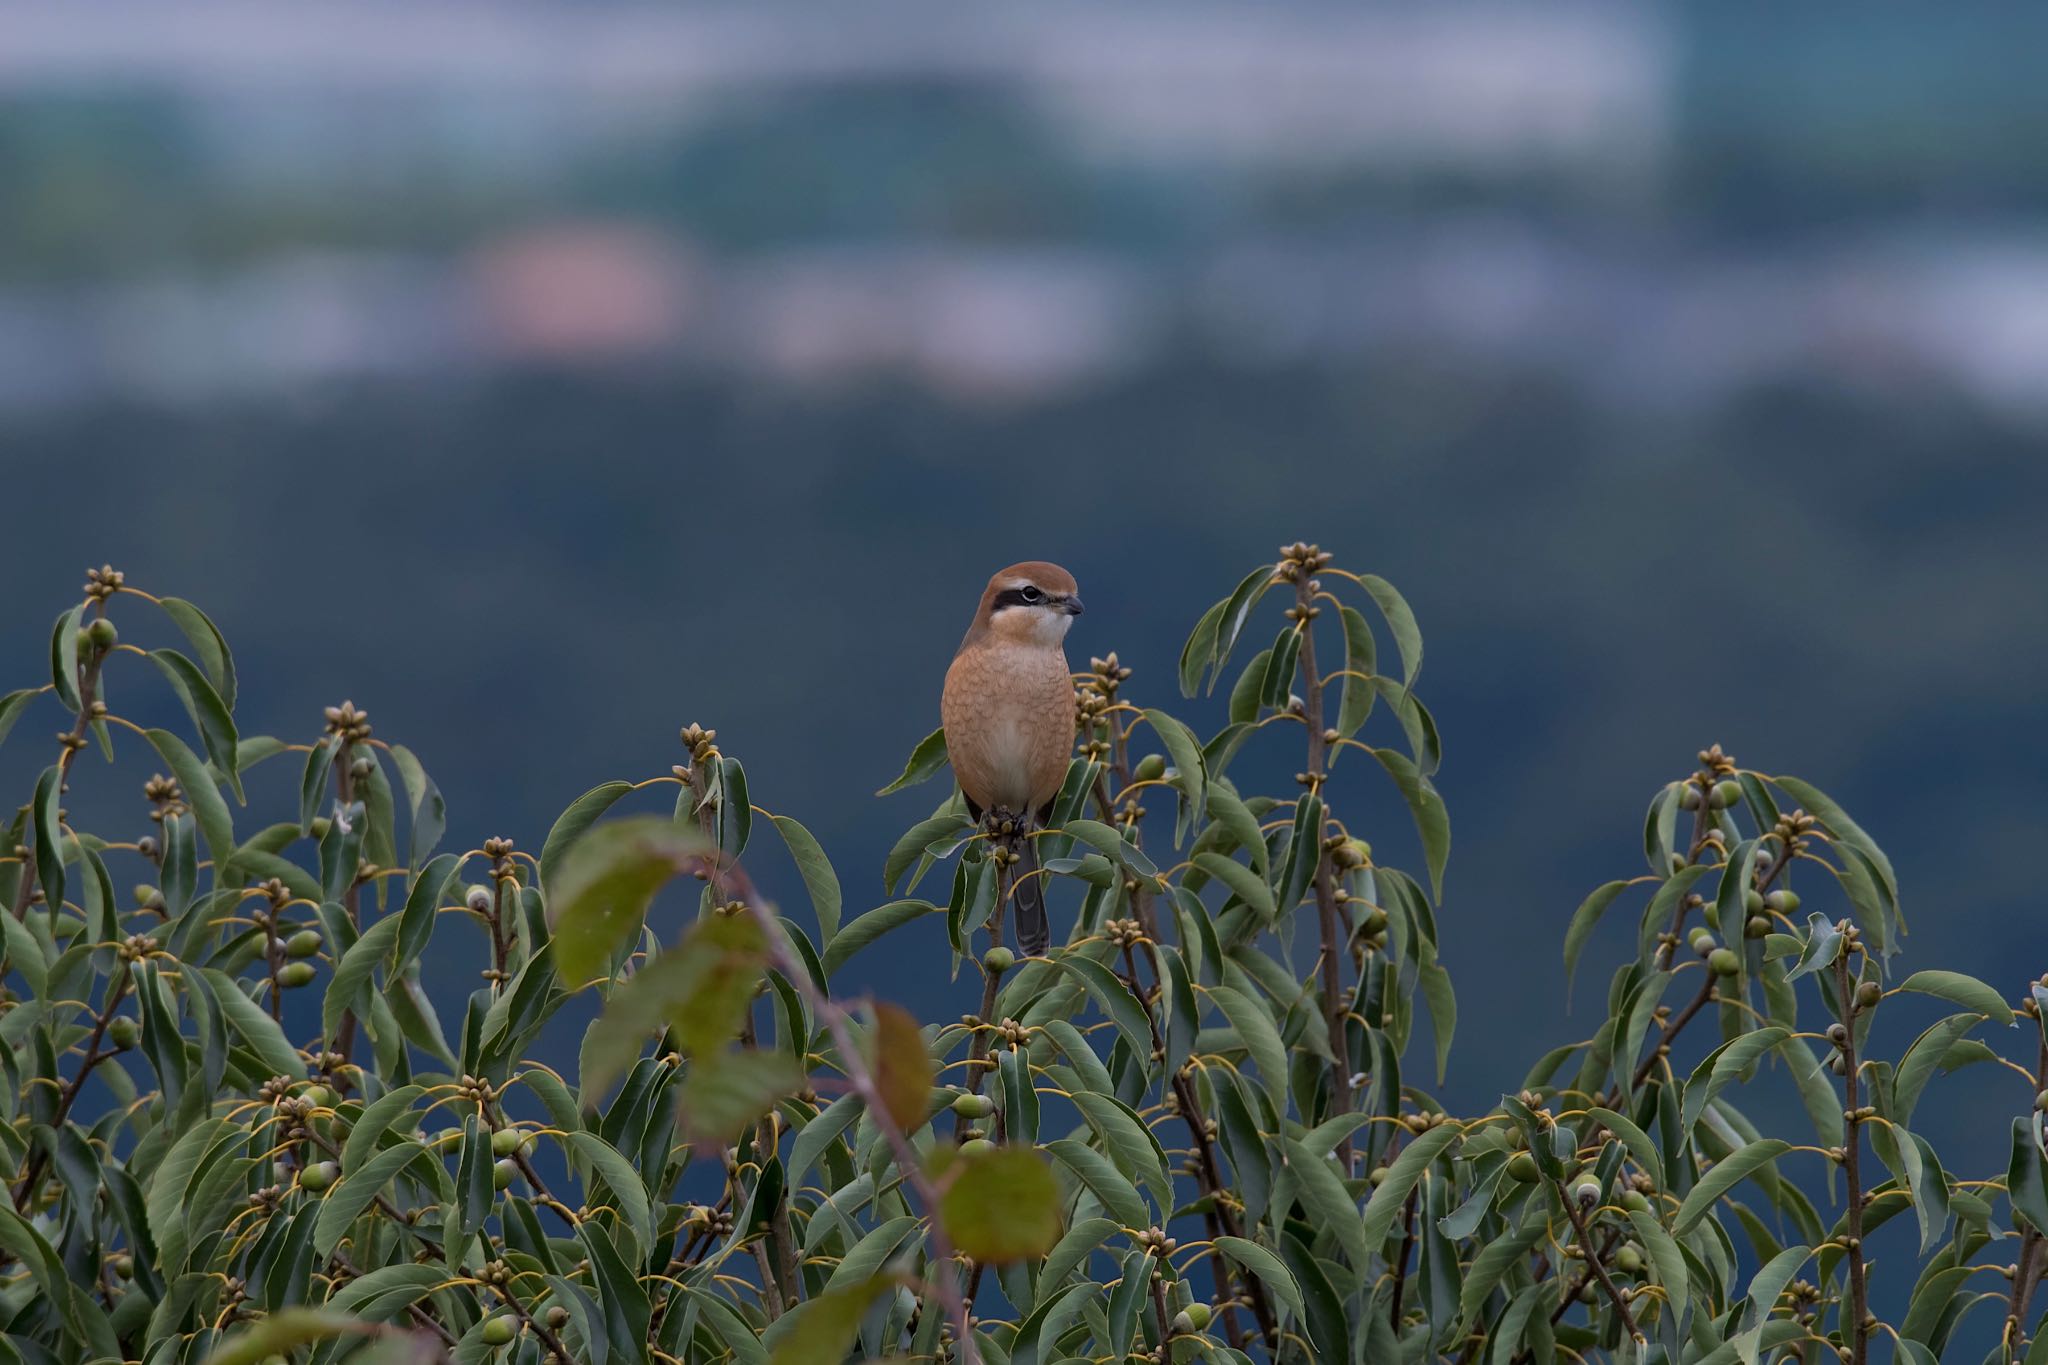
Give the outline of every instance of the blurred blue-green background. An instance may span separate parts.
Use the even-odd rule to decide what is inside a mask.
[[[1511,6],[369,4],[317,11],[232,0],[0,8],[0,639],[4,689],[40,681],[49,625],[93,562],[209,607],[238,655],[244,732],[306,739],[344,695],[426,759],[466,845],[503,833],[534,850],[563,805],[600,779],[666,772],[682,722],[714,724],[764,804],[807,821],[836,859],[852,914],[881,901],[881,854],[939,793],[869,799],[935,721],[940,676],[989,571],[1026,556],[1069,565],[1089,601],[1072,654],[1121,653],[1138,699],[1178,706],[1171,666],[1195,615],[1283,542],[1308,537],[1406,590],[1429,642],[1419,689],[1442,723],[1455,844],[1441,919],[1464,1010],[1451,1094],[1485,1104],[1547,1044],[1591,1029],[1566,1013],[1557,943],[1587,890],[1639,870],[1643,804],[1709,743],[1829,789],[1892,851],[1907,900],[1909,962],[1977,972],[2010,993],[2047,966],[2035,854],[2047,797],[2048,84],[2037,75],[2048,15],[1971,7]],[[935,936],[856,959],[866,979],[935,1019],[972,1006]],[[1363,771],[1337,789],[1384,857],[1416,865],[1406,815]],[[141,795],[85,765],[72,801],[143,828]],[[2004,1128],[1930,1112],[1930,1138],[2002,1164]],[[21,798],[46,758],[26,722],[0,759]],[[1634,917],[1618,911],[1580,986],[1594,1000]],[[150,722],[177,716],[141,675],[114,704]],[[1212,731],[1218,699],[1181,712]],[[296,775],[261,770],[281,804]]]

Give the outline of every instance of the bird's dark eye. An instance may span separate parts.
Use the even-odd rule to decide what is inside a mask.
[[[1020,589],[1019,595],[1026,604],[1034,604],[1040,602],[1043,597],[1042,592],[1035,586],[1026,585]]]

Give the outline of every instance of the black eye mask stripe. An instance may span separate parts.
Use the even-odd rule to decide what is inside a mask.
[[[998,594],[994,604],[995,610],[1010,606],[1030,606],[1044,604],[1046,597],[1036,589],[1027,589],[1033,596],[1026,597],[1027,588],[1014,588],[1004,590]]]

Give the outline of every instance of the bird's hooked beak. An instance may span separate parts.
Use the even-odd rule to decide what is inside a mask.
[[[1084,607],[1080,598],[1076,595],[1070,595],[1061,599],[1059,605],[1067,616],[1077,616],[1083,613]]]

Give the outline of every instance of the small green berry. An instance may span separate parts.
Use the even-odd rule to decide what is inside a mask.
[[[1766,917],[1762,915],[1753,915],[1745,922],[1745,936],[1750,939],[1760,939],[1766,937],[1770,931],[1772,922]]]
[[[1673,873],[1683,870],[1688,864],[1687,858],[1682,854],[1674,852],[1670,855],[1668,866]]]
[[[559,1330],[566,1326],[570,1317],[569,1310],[563,1306],[558,1304],[551,1306],[547,1311],[545,1320],[550,1329]]]
[[[1163,777],[1166,769],[1165,758],[1159,754],[1148,754],[1142,758],[1134,770],[1133,776],[1136,781],[1155,781]]]
[[[508,1158],[495,1161],[493,1169],[493,1184],[495,1189],[502,1190],[509,1188],[520,1173],[517,1163]]]
[[[1765,908],[1765,901],[1763,896],[1753,888],[1744,891],[1744,907],[1746,915],[1760,915]]]
[[[969,1120],[978,1120],[990,1116],[994,1110],[994,1102],[987,1096],[974,1093],[968,1093],[957,1096],[953,1101],[951,1107],[954,1114],[961,1118]]]
[[[994,1152],[997,1147],[990,1139],[977,1137],[962,1143],[959,1148],[959,1152],[965,1156],[977,1156]]]
[[[1698,955],[1705,957],[1714,951],[1718,945],[1713,933],[1705,927],[1698,927],[1692,931],[1689,941],[1692,948]]]
[[[1190,1335],[1194,1333],[1195,1329],[1191,1316],[1184,1310],[1175,1315],[1170,1324],[1170,1330],[1175,1335]]]
[[[1876,981],[1864,981],[1858,985],[1855,995],[1855,1002],[1859,1009],[1867,1010],[1875,1007],[1881,1002],[1884,993],[1882,988]]]
[[[322,945],[322,938],[319,931],[309,928],[295,933],[286,943],[284,949],[287,956],[292,959],[304,959],[313,957],[319,952]]]
[[[491,1138],[491,1146],[494,1156],[502,1158],[512,1157],[521,1149],[525,1140],[524,1135],[518,1130],[511,1127],[493,1131]]]
[[[1524,1151],[1515,1154],[1509,1161],[1506,1169],[1509,1177],[1521,1183],[1531,1183],[1538,1179],[1540,1172],[1535,1158],[1531,1153]]]
[[[1723,947],[1714,949],[1708,956],[1708,965],[1715,974],[1726,977],[1737,975],[1741,968],[1741,959],[1733,950]]]
[[[509,1345],[518,1334],[519,1325],[514,1318],[508,1315],[499,1315],[488,1319],[483,1323],[479,1337],[485,1345],[496,1347]]]
[[[315,979],[316,970],[312,962],[300,961],[287,962],[278,970],[277,979],[279,985],[287,989],[301,987],[309,984]]]
[[[334,1092],[325,1085],[315,1084],[307,1087],[302,1093],[302,1097],[312,1103],[315,1108],[330,1108],[335,1100]]]
[[[132,1278],[135,1268],[134,1258],[131,1254],[123,1252],[116,1254],[109,1259],[109,1266],[117,1278],[124,1280]]]
[[[299,1174],[297,1181],[299,1187],[310,1193],[322,1193],[331,1187],[339,1176],[340,1168],[335,1161],[322,1161],[305,1167]]]
[[[147,908],[160,901],[161,897],[157,888],[148,884],[136,884],[132,889],[132,895],[135,902],[138,906]]]
[[[1376,1188],[1383,1184],[1390,1174],[1390,1168],[1384,1165],[1374,1167],[1369,1174],[1369,1182],[1372,1187]]]
[[[1710,791],[1708,797],[1708,805],[1715,809],[1727,809],[1738,803],[1743,795],[1739,782],[1728,780],[1717,783]]]
[[[1790,913],[1798,909],[1801,900],[1796,893],[1788,889],[1780,888],[1772,891],[1765,898],[1765,903],[1771,910],[1781,913]]]
[[[1630,1243],[1624,1246],[1616,1253],[1614,1263],[1617,1269],[1632,1275],[1642,1272],[1645,1263],[1642,1252]]]
[[[1700,788],[1695,784],[1688,782],[1682,787],[1679,802],[1682,809],[1689,811],[1697,810],[1701,806],[1702,798]]]
[[[1574,1191],[1574,1198],[1583,1207],[1590,1207],[1598,1204],[1601,1196],[1601,1187],[1596,1181],[1588,1180],[1578,1185]]]
[[[985,953],[982,960],[984,968],[992,974],[1000,975],[1014,967],[1016,960],[1014,952],[1006,947],[999,946],[992,948]]]
[[[118,641],[118,632],[113,622],[105,617],[100,617],[91,622],[85,632],[94,647],[102,651],[112,649]]]
[[[111,1020],[108,1029],[108,1037],[117,1049],[126,1050],[134,1047],[139,1040],[139,1025],[133,1016],[121,1015]]]
[[[315,840],[323,840],[329,832],[331,825],[330,817],[318,816],[311,821],[308,827],[309,832]]]
[[[1650,1208],[1650,1202],[1647,1196],[1640,1191],[1633,1189],[1629,1189],[1622,1194],[1620,1201],[1624,1209],[1635,1212],[1648,1212]]]
[[[1375,906],[1368,909],[1360,924],[1360,932],[1368,936],[1375,936],[1385,933],[1389,924],[1389,917],[1383,908]]]
[[[1183,1311],[1190,1320],[1195,1330],[1200,1331],[1208,1327],[1212,1319],[1212,1311],[1208,1303],[1197,1301],[1192,1303]]]

